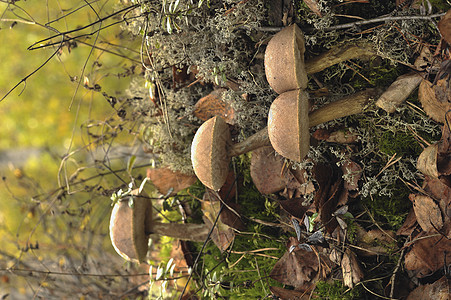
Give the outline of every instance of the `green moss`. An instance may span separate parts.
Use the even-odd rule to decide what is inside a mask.
[[[367,206],[376,221],[380,222],[388,226],[389,229],[396,230],[402,225],[411,207],[411,203],[408,198],[410,191],[400,180],[394,182],[390,188],[393,195],[387,196],[375,195],[371,197],[362,198],[362,203]]]
[[[402,132],[394,132],[386,131],[381,134],[378,144],[380,151],[390,156],[394,155],[395,153],[399,156],[418,156],[422,152],[422,148],[412,135],[407,134]]]
[[[363,295],[361,286],[357,286],[353,289],[349,289],[343,285],[342,281],[334,280],[336,281],[329,282],[321,281],[317,283],[315,291],[315,295],[320,299],[348,300],[353,299],[359,299]]]

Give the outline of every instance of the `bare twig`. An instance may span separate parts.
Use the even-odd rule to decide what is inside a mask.
[[[372,19],[359,21],[337,25],[322,29],[324,31],[330,31],[346,29],[360,26],[365,25],[377,23],[397,21],[408,20],[430,20],[441,17],[446,13],[438,13],[436,14],[424,16],[420,15],[402,16],[393,16],[387,15]],[[258,30],[265,32],[277,32],[284,28],[282,27],[259,27]],[[311,33],[317,31],[316,29],[303,28],[303,32]]]

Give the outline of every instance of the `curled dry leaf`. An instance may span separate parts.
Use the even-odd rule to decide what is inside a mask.
[[[447,12],[442,18],[439,22],[438,25],[439,30],[442,36],[449,45],[451,45],[451,10],[448,10]]]
[[[223,118],[227,123],[232,125],[235,124],[235,112],[231,106],[225,103],[222,99],[222,95],[227,89],[220,88],[215,90],[208,95],[202,98],[195,104],[194,109],[194,115],[200,119],[205,121],[215,116],[219,116]]]
[[[348,248],[343,255],[341,263],[342,272],[343,276],[344,283],[347,287],[352,288],[363,278],[363,273],[355,255],[352,251]]]
[[[426,80],[422,80],[419,88],[418,97],[427,115],[436,121],[441,123],[445,123],[445,115],[447,111],[451,109],[451,90],[448,85],[447,78],[439,79],[435,85],[430,82]]]
[[[418,223],[425,232],[430,233],[434,232],[443,228],[443,221],[440,208],[438,204],[434,200],[427,196],[421,195],[412,194],[408,197],[413,203],[413,207],[415,212],[416,218]]]
[[[262,147],[253,151],[251,161],[250,172],[253,182],[261,194],[269,194],[274,193],[283,189],[289,179],[286,172],[282,172],[283,166],[283,161],[280,156],[275,156],[275,150],[270,146]]]
[[[196,182],[197,178],[193,175],[188,175],[177,171],[173,171],[167,168],[160,168],[156,169],[147,169],[147,176],[153,184],[162,195],[166,195],[172,190],[170,195],[174,195],[180,191],[190,186]]]
[[[423,150],[423,151],[419,156],[417,162],[417,168],[422,174],[430,176],[434,178],[438,178],[439,175],[437,167],[437,160],[438,144],[432,144]]]

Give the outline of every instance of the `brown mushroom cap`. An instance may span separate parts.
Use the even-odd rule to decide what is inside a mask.
[[[264,61],[267,80],[272,88],[279,94],[289,90],[300,89],[306,89],[308,80],[304,62],[305,42],[303,34],[299,27],[295,24],[294,24],[283,29],[272,37],[267,46],[265,53],[265,61]]]
[[[302,90],[293,90],[284,93],[278,96],[271,105],[268,117],[268,133],[269,139],[274,149],[281,155],[291,160],[299,162],[303,159],[308,152],[310,146],[309,123],[309,109],[308,94]]]
[[[221,117],[215,116],[202,124],[197,131],[194,137],[191,148],[191,158],[194,171],[196,175],[204,185],[213,190],[219,190],[224,184],[227,177],[230,158],[227,151],[228,146],[231,144],[231,137],[228,125]]]
[[[138,192],[137,190],[132,192],[133,196],[133,208],[128,205],[128,197],[123,201],[119,201],[114,205],[111,216],[109,228],[111,241],[114,248],[118,254],[127,260],[141,262],[145,259],[148,249],[148,238],[146,234],[146,226],[150,224],[152,212],[152,208],[150,200],[146,197],[136,196]]]

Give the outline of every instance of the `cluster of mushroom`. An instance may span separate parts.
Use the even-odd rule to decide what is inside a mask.
[[[242,142],[233,145],[228,124],[219,116],[213,117],[202,124],[196,133],[191,146],[191,156],[194,172],[201,182],[210,189],[218,190],[222,187],[226,180],[231,157],[240,155],[264,146],[271,146],[281,155],[293,161],[300,162],[306,155],[310,147],[310,141],[309,128],[338,118],[362,112],[372,95],[373,91],[364,91],[328,104],[310,113],[308,95],[305,91],[308,81],[304,60],[305,42],[303,34],[297,25],[293,24],[281,30],[268,43],[265,54],[265,70],[267,79],[270,85],[279,95],[271,105],[268,118],[268,126]]]

